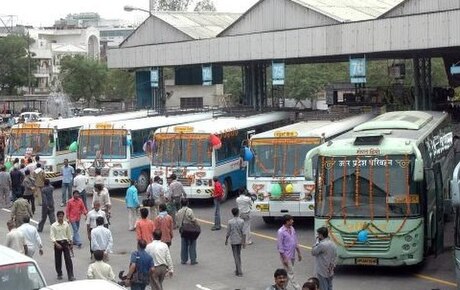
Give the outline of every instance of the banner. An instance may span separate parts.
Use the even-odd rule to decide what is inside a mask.
[[[366,59],[365,57],[363,58],[350,58],[349,63],[349,71],[351,83],[366,83]]]
[[[212,85],[212,79],[213,81],[212,74],[212,65],[203,65],[202,68],[202,74],[203,86],[208,86]]]
[[[150,72],[150,77],[151,87],[155,88],[159,87],[159,72],[158,68],[152,68]]]
[[[276,62],[278,63],[273,62],[272,65],[272,81],[273,85],[284,85],[285,83],[285,65],[284,63]]]

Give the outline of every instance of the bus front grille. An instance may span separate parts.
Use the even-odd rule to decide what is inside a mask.
[[[390,235],[384,234],[369,234],[366,242],[359,242],[357,239],[357,234],[346,234],[342,233],[341,236],[343,241],[347,248],[347,251],[354,252],[363,251],[363,252],[367,251],[372,252],[384,252],[390,250],[391,239]]]
[[[284,193],[286,194],[282,194],[279,198],[277,198],[270,196],[270,201],[299,201],[300,199],[300,193]]]

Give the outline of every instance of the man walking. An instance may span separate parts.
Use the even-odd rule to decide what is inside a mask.
[[[162,236],[161,240],[165,243],[170,247],[172,243],[173,233],[173,221],[171,216],[167,213],[165,204],[160,204],[159,207],[159,211],[160,211],[158,215],[154,220],[154,231],[156,230],[160,230],[162,234]]]
[[[19,164],[18,167],[13,167],[13,168],[10,172],[11,182],[12,188],[13,200],[16,200],[22,192],[22,183],[24,179],[24,175],[23,174],[19,169]]]
[[[144,240],[148,243],[151,243],[153,239],[154,226],[154,222],[148,218],[149,212],[147,208],[141,208],[140,211],[141,219],[137,220],[135,228],[136,228],[136,234],[137,240]]]
[[[34,175],[35,183],[35,194],[37,201],[38,205],[42,205],[42,190],[44,186],[45,174],[41,164],[37,162],[35,166],[35,170],[33,171]]]
[[[171,182],[169,185],[169,195],[171,206],[171,211],[170,213],[173,219],[174,223],[174,228],[178,227],[177,223],[176,216],[177,211],[181,208],[181,200],[182,198],[186,198],[186,194],[182,184],[181,182],[177,180],[177,177],[174,173],[170,175],[169,179]]]
[[[274,273],[274,278],[275,284],[268,287],[266,290],[285,290],[287,289],[288,281],[288,275],[285,269],[276,269]]]
[[[97,217],[96,221],[97,227],[91,230],[91,248],[93,252],[99,250],[104,251],[104,255],[106,262],[108,259],[108,253],[112,253],[113,241],[112,233],[108,228],[104,227],[104,217]]]
[[[87,176],[81,173],[81,169],[77,169],[76,171],[76,175],[73,181],[73,185],[74,189],[78,191],[85,207],[87,211],[88,210],[87,203],[87,197],[86,188],[89,180]]]
[[[11,197],[12,185],[11,178],[10,174],[6,172],[6,168],[3,164],[0,167],[0,192],[1,202],[4,207],[8,207],[11,203]]]
[[[154,206],[150,208],[151,219],[153,220],[158,214],[159,204],[164,203],[165,203],[165,195],[163,187],[160,183],[161,179],[159,176],[154,176],[153,180],[146,190],[147,198],[150,199],[154,200]]]
[[[19,193],[18,197],[14,202],[11,211],[11,219],[15,221],[16,222],[16,226],[19,227],[23,222],[24,217],[28,216],[30,219],[33,215],[31,206],[25,198],[24,200],[22,193]]]
[[[21,231],[19,231],[16,227],[15,222],[11,220],[10,220],[8,221],[7,222],[7,227],[9,232],[6,235],[6,241],[5,246],[6,246],[22,254],[27,255],[27,250],[28,250],[26,242],[24,236]]]
[[[87,212],[82,200],[81,201],[80,195],[78,190],[74,190],[72,198],[68,200],[66,208],[66,216],[72,227],[73,233],[73,244],[81,249],[82,243],[79,232],[81,216],[84,215],[86,216]]]
[[[135,185],[135,181],[131,179],[130,184],[131,184],[129,188],[127,189],[125,199],[126,206],[128,210],[128,228],[131,232],[135,230],[135,225],[137,218],[140,205],[138,197],[138,193],[137,189]]]
[[[225,245],[228,245],[228,240],[230,237],[230,242],[234,259],[235,265],[235,275],[239,277],[243,276],[241,262],[241,249],[245,247],[245,241],[244,226],[244,222],[239,216],[239,212],[238,208],[232,208],[231,213],[232,211],[233,218],[228,221],[227,232],[226,236]]]
[[[86,220],[87,230],[87,236],[90,243],[90,254],[92,258],[93,252],[91,245],[91,231],[97,227],[97,223],[96,221],[98,217],[102,217],[103,219],[103,224],[106,225],[108,224],[108,220],[107,222],[105,211],[101,210],[101,206],[100,201],[96,201],[95,203],[94,201],[94,208],[90,211],[88,212]]]
[[[37,228],[31,225],[30,224],[30,217],[26,216],[22,219],[24,223],[17,229],[23,234],[27,247],[27,256],[33,258],[34,255],[38,248],[38,250],[40,255],[43,255],[43,247],[41,239],[38,233]]]
[[[62,167],[60,172],[62,176],[62,190],[61,203],[61,207],[65,206],[68,199],[70,199],[72,190],[72,184],[75,172],[73,167],[68,165],[68,159],[64,159],[64,166]]]
[[[95,191],[93,195],[92,205],[93,209],[95,207],[95,203],[99,201],[101,209],[105,212],[107,221],[107,227],[110,223],[111,211],[111,201],[108,189],[102,184],[95,184],[94,187],[94,191]]]
[[[87,279],[99,279],[111,281],[115,281],[115,275],[111,266],[103,261],[104,256],[104,252],[99,250],[98,250],[94,252],[94,254],[95,262],[90,264],[87,271]]]
[[[295,279],[294,265],[295,259],[295,253],[297,252],[299,263],[302,259],[302,257],[298,245],[298,241],[297,236],[295,230],[293,226],[294,221],[292,216],[286,214],[283,218],[284,222],[282,227],[278,230],[277,239],[277,246],[280,257],[285,270],[287,271],[289,281],[288,283],[296,290],[302,289]]]
[[[222,186],[217,177],[213,177],[214,189],[212,195],[214,203],[215,208],[214,221],[214,226],[210,229],[213,231],[220,230],[221,228],[221,222],[220,205],[223,195],[223,190]]]
[[[137,251],[135,251],[131,254],[129,270],[127,274],[127,280],[130,281],[130,286],[131,290],[144,290],[149,283],[151,279],[150,278],[153,273],[154,269],[154,264],[153,259],[145,250],[147,245],[144,240],[137,241]]]
[[[168,245],[161,241],[162,237],[162,232],[158,229],[154,231],[153,236],[154,240],[146,246],[146,252],[152,256],[154,261],[154,270],[152,276],[151,285],[151,289],[156,290],[163,290],[163,282],[165,278],[168,273],[172,277],[174,269]]]
[[[199,263],[197,262],[196,245],[196,240],[188,239],[181,236],[181,264],[186,264],[190,257],[191,265],[195,265]],[[181,226],[187,223],[192,223],[197,224],[198,222],[194,215],[193,211],[188,205],[188,200],[184,198],[180,200],[182,208],[177,212],[177,222],[179,226]]]
[[[312,254],[315,258],[315,267],[316,275],[319,280],[320,288],[322,290],[332,290],[333,288],[332,282],[334,273],[334,269],[336,264],[336,245],[329,239],[328,234],[328,229],[325,227],[321,227],[317,229],[317,240],[315,244],[312,248]]]
[[[62,255],[64,255],[64,259],[69,282],[70,281],[74,281],[75,279],[73,271],[73,265],[71,257],[72,243],[72,235],[70,227],[68,223],[64,219],[64,211],[57,211],[57,220],[51,227],[50,234],[50,238],[54,245],[55,267],[57,274],[57,279],[62,281]]]
[[[49,179],[45,179],[44,182],[44,186],[42,190],[42,212],[41,219],[38,225],[38,232],[42,232],[47,218],[48,216],[51,226],[55,221],[55,217],[54,210],[55,210],[53,193],[54,189],[54,188],[50,183]]]
[[[253,242],[251,238],[251,216],[250,216],[253,203],[253,201],[250,197],[246,195],[247,190],[240,190],[239,193],[239,197],[235,199],[240,213],[240,217],[243,219],[244,223],[244,232],[246,240],[245,243],[250,246]]]
[[[31,175],[29,170],[27,169],[23,172],[25,173],[25,177],[22,184],[24,189],[23,197],[31,204],[32,213],[34,214],[35,212],[35,181]]]

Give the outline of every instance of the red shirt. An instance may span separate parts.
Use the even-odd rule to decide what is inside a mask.
[[[217,182],[214,182],[214,187],[213,198],[220,199],[223,197],[223,189],[221,183],[219,181],[215,181]]]
[[[167,242],[171,242],[171,241],[173,237],[173,221],[172,217],[168,214],[164,216],[158,215],[154,220],[154,232],[156,229],[160,229],[162,233],[161,241],[166,243]]]
[[[66,208],[66,215],[70,222],[74,222],[80,220],[82,214],[87,214],[87,211],[81,198],[78,199],[72,198],[68,200]]]
[[[147,244],[152,242],[153,241],[154,223],[153,221],[147,218],[148,219],[144,219],[140,218],[136,223],[136,232],[137,240],[142,240],[140,239],[146,240]]]

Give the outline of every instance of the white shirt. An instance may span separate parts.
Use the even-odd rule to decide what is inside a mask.
[[[113,242],[113,240],[112,235],[110,230],[101,225],[102,226],[98,226],[91,231],[91,248],[93,251],[100,250],[110,253],[112,252]]]
[[[102,261],[96,261],[88,266],[87,277],[89,279],[101,279],[106,280],[115,281],[115,276],[113,272],[112,267],[108,264]]]
[[[81,193],[84,189],[85,191],[88,183],[89,178],[84,175],[80,174],[79,174],[74,178],[73,183],[73,187]]]
[[[237,206],[240,212],[245,214],[250,212],[251,211],[252,203],[253,203],[251,198],[245,195],[239,195],[238,199],[237,197],[236,200]]]
[[[89,211],[87,215],[86,222],[87,225],[90,225],[91,230],[92,229],[96,228],[97,225],[96,222],[97,217],[101,217],[100,216],[104,218],[104,224],[108,224],[107,218],[106,217],[106,213],[101,209],[98,210],[100,211],[96,211],[95,209],[93,209]]]
[[[40,249],[42,246],[42,242],[37,230],[37,228],[33,226],[28,223],[23,223],[18,229],[23,235],[25,239],[25,241],[29,249],[33,252],[35,252],[35,250]]]
[[[105,208],[106,205],[111,205],[111,202],[109,193],[108,189],[104,187],[102,191],[100,193],[94,192],[93,194],[92,207],[94,207],[94,203],[97,201],[100,201],[101,207],[101,208]]]
[[[6,234],[6,241],[5,245],[8,247],[17,251],[20,253],[25,254],[24,249],[24,245],[26,245],[25,239],[21,231],[16,228],[13,228],[10,232]]]
[[[158,240],[155,240],[148,244],[145,250],[149,255],[153,257],[154,262],[154,266],[165,265],[167,266],[169,271],[173,272],[174,269],[171,257],[169,248],[166,243],[163,242]]]

